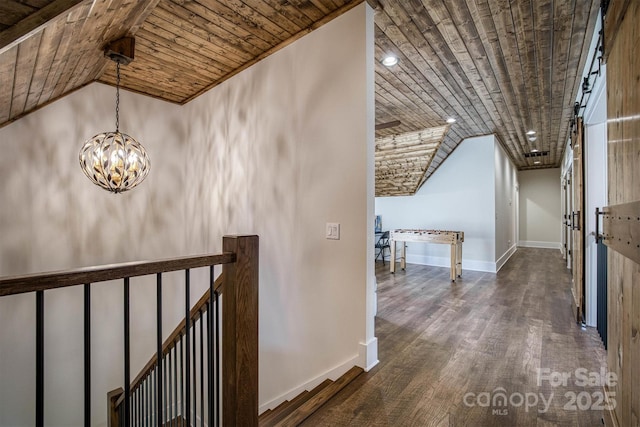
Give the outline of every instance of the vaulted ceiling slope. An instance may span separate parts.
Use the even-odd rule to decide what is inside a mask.
[[[388,68],[377,62],[376,67],[376,124],[400,121],[401,125],[375,131],[379,137],[441,125],[451,116],[457,120],[450,128],[426,174],[425,180],[464,138],[494,133],[518,168],[556,167],[560,165],[573,114],[573,106],[597,17],[600,1],[592,0],[378,0],[375,18],[376,58],[381,59],[390,53],[399,59],[398,64]],[[527,158],[523,155],[535,149],[549,152],[548,156]],[[536,140],[531,143],[525,133],[530,130],[536,131]]]
[[[464,138],[494,133],[519,169],[559,166],[569,130],[572,108],[598,11],[599,0],[366,0],[375,10],[376,124],[400,121],[399,125],[376,130],[377,138],[442,126],[448,117],[456,117],[422,179],[423,183]],[[107,42],[128,35],[136,36],[136,59],[122,70],[124,88],[176,103],[184,103],[346,11],[364,0],[1,0],[0,5],[0,127],[95,80],[115,84],[115,65],[102,55]],[[534,149],[550,152],[538,165],[524,155]],[[388,69],[378,62],[387,54],[397,55],[400,62]],[[525,132],[535,129],[537,140],[530,143]]]
[[[0,8],[0,127],[76,89],[96,80],[115,85],[115,64],[104,57],[103,50],[108,42],[127,35],[136,36],[135,61],[122,69],[122,86],[130,90],[178,103],[185,103],[207,90],[355,6],[364,0],[54,0],[1,0]]]

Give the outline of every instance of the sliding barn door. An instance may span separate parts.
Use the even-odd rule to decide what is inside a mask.
[[[572,290],[574,301],[574,311],[577,322],[583,322],[584,318],[584,202],[583,145],[584,140],[583,125],[583,119],[578,117],[575,124],[572,136],[573,160],[572,171],[573,175],[572,184],[573,200],[571,218],[570,222],[572,230],[572,267],[573,285]]]
[[[640,426],[640,102],[640,32],[637,27],[640,20],[640,0],[626,1],[614,0],[609,5],[605,20],[605,53],[607,57],[607,90],[608,172],[609,206],[604,209],[603,228],[604,242],[608,247],[608,368],[617,375],[618,382],[610,385],[609,390],[615,393],[617,403],[612,415],[618,426]]]

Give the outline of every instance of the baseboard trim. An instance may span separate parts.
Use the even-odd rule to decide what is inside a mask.
[[[356,365],[363,368],[365,372],[368,372],[379,363],[378,356],[378,341],[375,336],[366,343],[359,343],[359,361]]]
[[[260,405],[257,413],[261,414],[267,410],[272,409],[284,402],[294,398],[306,390],[312,390],[327,379],[334,381],[338,379],[356,365],[360,367],[360,353],[337,366],[312,379],[307,382],[296,387],[283,394]],[[377,338],[375,347],[377,352]]]
[[[514,245],[510,248],[496,261],[495,266],[495,272],[498,272],[506,263],[510,258],[517,250],[517,245],[514,244]]]
[[[524,241],[522,240],[518,242],[518,247],[538,248],[555,249],[561,250],[561,243],[559,242],[532,241]]]

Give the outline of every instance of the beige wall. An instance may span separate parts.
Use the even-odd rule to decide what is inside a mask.
[[[373,97],[368,93],[373,88],[371,46],[372,14],[363,4],[182,107],[124,91],[121,101],[121,129],[139,139],[150,153],[153,169],[145,182],[127,194],[112,195],[94,186],[80,171],[76,154],[85,138],[113,128],[114,88],[92,84],[0,130],[0,204],[0,276],[107,263],[178,256],[220,251],[222,234],[248,233],[260,235],[260,404],[264,410],[303,386],[340,374],[355,364],[367,363],[359,355],[368,339],[365,319],[367,290],[372,288],[372,260],[371,227],[373,190],[367,171],[372,166]],[[46,293],[46,425],[80,425],[82,420],[81,333],[81,290],[68,289]],[[34,389],[34,295],[21,295],[0,300],[0,425],[31,425]],[[105,425],[105,392],[121,385],[122,285],[99,285],[93,294],[94,425]],[[137,372],[154,350],[154,283],[133,281],[133,374]],[[182,274],[166,278],[165,332],[171,332],[181,314]],[[341,241],[325,240],[325,222],[341,222]],[[203,290],[195,271],[192,301]]]
[[[519,246],[533,247],[560,248],[561,232],[561,195],[560,172],[559,168],[551,169],[529,170],[518,172],[519,184]]]

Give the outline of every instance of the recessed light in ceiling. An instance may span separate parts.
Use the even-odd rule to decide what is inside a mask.
[[[539,164],[542,162],[538,161],[534,161],[534,164],[538,165]]]
[[[535,135],[537,133],[533,130],[529,130],[526,134],[529,136]]]
[[[539,151],[539,150],[534,148],[534,149],[531,150],[532,153],[535,153]]]
[[[452,117],[448,117],[446,121],[448,124],[452,124],[456,122],[456,119]]]
[[[390,67],[396,65],[398,62],[398,58],[392,55],[388,55],[382,60],[382,64],[388,67]]]
[[[532,142],[536,141],[537,138],[536,135],[530,135],[527,137],[530,142]]]

